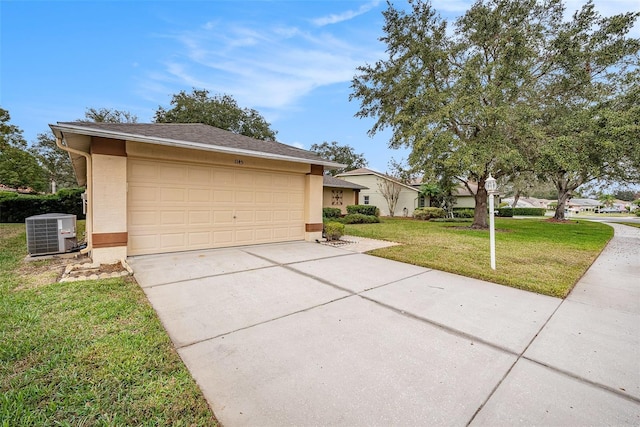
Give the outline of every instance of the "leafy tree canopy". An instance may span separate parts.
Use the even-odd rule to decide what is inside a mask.
[[[363,154],[357,154],[351,146],[347,145],[340,145],[335,140],[330,143],[325,141],[321,144],[313,144],[310,148],[311,151],[317,154],[321,157],[334,162],[347,165],[345,168],[328,170],[324,173],[334,176],[341,173],[352,170],[368,166]]]
[[[275,141],[276,131],[270,130],[270,125],[256,110],[247,108],[240,108],[234,98],[228,94],[210,96],[208,90],[193,89],[190,94],[183,91],[173,96],[171,102],[172,108],[166,109],[160,105],[155,114],[155,121],[159,123],[201,123],[206,124],[230,131],[235,133],[262,140]]]
[[[0,183],[15,188],[30,188],[36,191],[46,191],[47,185],[44,172],[33,155],[26,150],[27,144],[23,137],[21,129],[10,123],[10,115],[8,111],[0,108]]]
[[[388,58],[360,67],[352,82],[351,99],[359,99],[362,105],[356,116],[376,118],[371,135],[388,127],[394,132],[389,145],[393,148],[404,146],[411,148],[410,165],[424,169],[426,175],[453,175],[463,184],[470,180],[478,183],[473,227],[487,227],[484,183],[490,172],[496,178],[509,178],[516,172],[529,170],[539,172],[541,152],[562,143],[562,135],[571,137],[570,130],[584,125],[588,120],[583,110],[584,104],[569,102],[571,114],[565,114],[564,127],[545,120],[544,113],[551,117],[560,107],[595,71],[610,70],[633,52],[633,43],[623,38],[638,14],[626,14],[604,19],[595,14],[591,1],[568,23],[563,21],[564,6],[561,0],[479,0],[448,29],[449,23],[439,17],[429,1],[409,0],[410,11],[398,10],[391,3],[385,12],[382,42],[386,43]],[[622,120],[618,133],[631,133]]]
[[[51,191],[56,192],[55,190],[63,188],[70,188],[76,186],[76,181],[69,154],[57,147],[55,136],[50,132],[38,134],[37,141],[33,143],[29,151],[35,156],[42,168],[46,173],[51,184]]]
[[[127,111],[107,108],[87,108],[85,112],[85,119],[79,119],[79,121],[84,122],[111,123],[137,123],[138,117]]]

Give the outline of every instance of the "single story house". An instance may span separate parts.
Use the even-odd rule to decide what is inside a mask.
[[[265,243],[301,240],[314,241],[321,238],[324,169],[344,166],[323,159],[311,152],[276,142],[258,140],[202,124],[148,124],[60,122],[50,126],[61,149],[69,152],[79,185],[86,186],[87,212],[86,237],[92,260],[97,263],[112,263],[129,256]]]
[[[335,175],[337,178],[366,187],[360,191],[360,195],[359,204],[370,205],[374,205],[379,208],[381,216],[391,216],[389,210],[387,201],[383,195],[380,187],[384,185],[396,188],[399,192],[398,200],[394,212],[393,216],[412,216],[414,209],[420,206],[420,200],[419,189],[403,183],[387,175],[376,172],[366,168],[361,168]]]
[[[368,188],[364,186],[330,176],[326,175],[323,178],[323,185],[324,189],[323,194],[323,207],[340,208],[343,215],[347,213],[346,208],[349,205],[355,205],[359,204],[360,200],[359,194],[361,190],[367,190]]]

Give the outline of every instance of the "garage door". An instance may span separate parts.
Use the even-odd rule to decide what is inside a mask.
[[[304,240],[304,175],[246,169],[128,158],[128,254],[135,255],[297,240]]]

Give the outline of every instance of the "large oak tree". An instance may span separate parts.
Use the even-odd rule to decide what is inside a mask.
[[[270,125],[260,113],[253,109],[239,107],[235,99],[229,95],[216,95],[210,96],[208,90],[193,89],[192,93],[187,93],[183,91],[173,95],[171,102],[171,108],[166,109],[160,105],[155,114],[155,121],[159,123],[203,123],[256,139],[275,141],[277,131],[271,130]]]
[[[497,178],[506,179],[521,171],[536,171],[541,153],[558,142],[550,140],[550,123],[545,123],[542,116],[550,99],[565,97],[579,81],[567,73],[568,57],[577,62],[579,56],[575,51],[584,48],[579,44],[563,43],[571,27],[582,25],[575,15],[571,24],[563,22],[564,7],[561,0],[498,0],[478,1],[448,29],[449,23],[441,18],[428,1],[410,0],[410,11],[400,10],[390,4],[384,15],[385,20],[383,41],[387,48],[388,58],[360,67],[352,82],[352,99],[359,99],[362,105],[356,116],[376,118],[371,135],[389,126],[393,132],[390,144],[392,148],[404,146],[413,149],[409,159],[411,166],[424,169],[426,175],[436,176],[444,171],[466,185],[469,180],[478,183],[473,227],[482,228],[487,226],[485,181],[490,174]],[[613,19],[611,26],[603,21],[592,21],[586,25],[602,24],[605,29],[601,34],[616,34],[625,30],[626,25]],[[557,84],[559,75],[568,77],[562,85]],[[583,30],[589,34],[591,26]]]

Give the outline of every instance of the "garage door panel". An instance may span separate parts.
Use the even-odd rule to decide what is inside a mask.
[[[188,225],[207,225],[211,224],[211,211],[205,210],[207,211],[195,211],[191,210],[193,211],[189,211],[188,221]]]
[[[232,203],[233,201],[233,195],[234,197],[233,191],[229,190],[214,190],[214,192],[213,199],[214,203]]]
[[[164,161],[128,158],[128,197],[129,251],[132,255],[294,240],[302,240],[304,236],[304,175],[283,173],[191,164],[180,164]]]
[[[235,196],[235,202],[238,203],[249,203],[253,204],[254,202],[254,192],[252,191],[236,191]]]
[[[213,174],[211,168],[207,167],[189,166],[187,171],[188,177],[189,182],[200,185],[205,186],[211,185],[212,177]]]
[[[188,196],[187,197],[187,201],[190,203],[207,203],[211,202],[212,196],[212,190],[205,188],[189,188],[187,191]]]
[[[207,231],[200,232],[188,232],[188,243],[190,247],[196,248],[207,247],[212,244],[211,233]]]
[[[160,224],[164,226],[169,225],[173,226],[178,225],[182,226],[187,223],[186,219],[187,215],[187,212],[180,210],[182,211],[162,211],[160,215]]]

